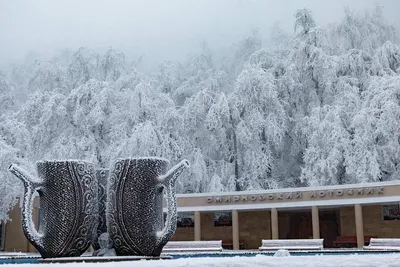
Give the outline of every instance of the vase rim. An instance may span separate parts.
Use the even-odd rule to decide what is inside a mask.
[[[36,162],[37,164],[54,163],[85,163],[93,165],[95,164],[89,161],[76,159],[62,159],[64,160],[55,159],[53,160],[40,160]]]
[[[117,158],[117,161],[124,160],[152,160],[163,161],[169,163],[171,162],[167,159],[162,157],[128,157],[124,158],[120,157],[122,158]]]

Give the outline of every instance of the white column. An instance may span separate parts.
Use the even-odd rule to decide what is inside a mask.
[[[279,239],[279,234],[278,217],[278,213],[276,208],[272,208],[271,211],[271,229],[272,239]]]
[[[320,233],[319,218],[319,214],[318,207],[316,206],[312,206],[312,223],[313,235],[313,239],[319,239],[320,237]]]
[[[355,204],[355,218],[356,226],[357,244],[358,248],[363,248],[364,244],[364,238],[363,223],[362,206],[359,204]]]
[[[201,216],[199,211],[195,211],[194,213],[195,227],[195,235],[194,237],[195,241],[200,241],[201,239]]]
[[[239,224],[238,211],[236,210],[232,210],[232,230],[233,246],[233,250],[239,250]]]

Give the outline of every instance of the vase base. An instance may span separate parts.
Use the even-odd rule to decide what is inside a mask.
[[[148,260],[167,260],[173,258],[170,256],[160,256],[156,257],[150,256],[112,256],[102,257],[86,256],[82,256],[80,257],[73,257],[53,258],[39,259],[39,263],[57,263],[88,262],[106,262],[127,261]]]

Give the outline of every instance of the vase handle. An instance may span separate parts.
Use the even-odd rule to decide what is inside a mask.
[[[35,181],[35,179],[25,171],[19,167],[14,164],[11,164],[8,169],[14,175],[23,182],[24,188],[24,194],[22,214],[22,226],[24,233],[26,237],[39,251],[43,249],[43,245],[42,234],[38,233],[33,222],[32,216],[33,204],[33,197],[34,193],[42,187],[43,183],[42,181]]]
[[[158,232],[157,235],[159,239],[158,243],[158,247],[165,245],[174,234],[176,230],[177,224],[177,210],[176,195],[175,184],[176,180],[182,171],[190,166],[189,160],[184,160],[179,163],[170,169],[166,174],[159,177],[159,180],[167,190],[167,207],[168,209],[166,222],[162,231]]]

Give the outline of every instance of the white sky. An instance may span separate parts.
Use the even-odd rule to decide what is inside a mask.
[[[74,49],[84,45],[96,49],[112,46],[132,56],[144,55],[144,61],[158,61],[168,59],[180,59],[188,53],[198,49],[200,42],[204,40],[213,48],[229,45],[250,34],[252,28],[258,28],[261,33],[265,32],[278,20],[282,28],[291,31],[293,27],[293,15],[296,9],[307,7],[313,11],[318,24],[322,25],[341,19],[345,5],[360,12],[377,4],[384,6],[384,13],[389,22],[400,28],[400,0],[256,0],[93,0],[0,0],[0,64],[6,62],[23,58],[29,50],[52,56],[57,49],[69,48]]]

